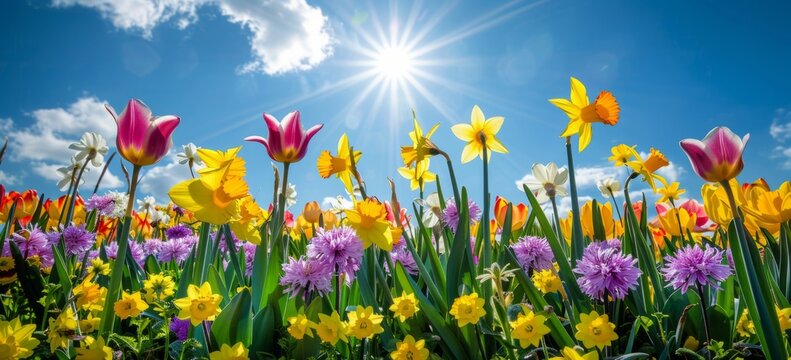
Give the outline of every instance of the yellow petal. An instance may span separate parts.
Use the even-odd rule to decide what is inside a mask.
[[[500,141],[496,138],[493,137],[489,139],[488,138],[486,144],[488,148],[492,151],[502,153],[508,153],[508,151]]]
[[[581,108],[574,104],[569,101],[570,100],[560,98],[552,99],[548,101],[566,113],[569,118],[573,120],[579,117],[581,112]]]
[[[588,123],[584,123],[580,130],[579,143],[578,147],[578,151],[581,152],[588,146],[591,140],[592,136],[592,124]]]
[[[348,150],[349,148],[347,135],[345,132],[340,138],[338,144],[338,153],[339,157],[345,158],[348,157],[349,152]]]
[[[466,124],[457,124],[453,126],[452,125],[451,129],[455,136],[461,140],[466,142],[473,141],[475,137],[475,131],[472,125]]]
[[[571,136],[580,132],[581,125],[586,124],[578,118],[571,121],[567,124],[567,126],[560,136],[562,137],[566,137]]]
[[[498,133],[505,119],[501,116],[497,116],[487,119],[484,125],[484,132],[488,135],[494,135]]]
[[[570,99],[572,103],[579,106],[580,108],[589,105],[589,101],[586,93],[586,89],[584,85],[576,78],[572,77],[571,80],[571,92]]]
[[[464,148],[462,153],[461,158],[462,163],[466,163],[471,161],[482,152],[482,148],[480,144],[476,142],[469,142]]]
[[[479,129],[483,128],[484,123],[486,119],[482,111],[478,105],[475,105],[472,110],[471,115],[471,124],[474,129]]]
[[[196,179],[192,179],[184,181],[173,186],[168,193],[169,196],[173,202],[180,207],[193,211],[193,209],[199,208],[199,205],[192,196],[190,192],[190,185],[194,183],[200,183],[200,180]]]
[[[440,125],[439,123],[435,125],[428,131],[425,136],[426,138],[430,138],[439,127]]]

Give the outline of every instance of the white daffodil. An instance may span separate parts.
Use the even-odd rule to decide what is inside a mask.
[[[137,199],[138,212],[143,213],[150,213],[154,211],[155,211],[156,199],[152,196],[147,196],[142,199]]]
[[[287,187],[286,186],[285,199],[285,207],[288,208],[292,206],[296,203],[297,199],[297,193],[295,184],[289,183]],[[278,189],[278,199],[282,190]]]
[[[151,223],[155,223],[166,224],[170,221],[170,216],[166,213],[160,210],[156,210],[156,211],[151,212],[150,219],[151,219]]]
[[[423,216],[421,220],[424,226],[428,228],[432,228],[439,224],[442,213],[438,193],[435,192],[429,195],[424,199],[416,199],[415,203],[424,208]]]
[[[108,149],[106,141],[100,134],[92,132],[85,132],[82,136],[79,142],[72,143],[69,147],[69,149],[76,150],[77,152],[74,156],[78,162],[82,162],[87,158],[95,168],[101,167],[103,164],[103,156],[108,153]]]
[[[328,203],[331,212],[336,213],[334,214],[338,215],[344,214],[346,210],[353,209],[355,205],[351,201],[340,195],[339,195],[334,198],[330,198],[326,200]]]
[[[56,170],[56,174],[60,177],[60,179],[57,184],[58,188],[62,191],[66,191],[70,186],[72,186],[78,175],[82,166],[85,164],[80,162],[74,156],[71,160],[71,163],[63,167],[61,167]],[[85,180],[81,178],[80,181],[80,185],[84,184]],[[85,170],[88,171],[87,167]]]
[[[526,184],[533,193],[539,203],[543,203],[557,196],[567,196],[565,184],[568,177],[568,170],[565,168],[558,168],[555,163],[551,162],[546,165],[537,163],[532,166],[532,172],[533,178],[518,182],[518,185]]]
[[[187,144],[182,146],[183,151],[177,154],[179,164],[187,164],[199,166],[203,165],[202,161],[197,153],[198,147],[192,143]]]
[[[612,196],[614,196],[617,192],[621,190],[621,185],[619,181],[612,177],[610,177],[597,182],[597,186],[603,196],[608,199]]]

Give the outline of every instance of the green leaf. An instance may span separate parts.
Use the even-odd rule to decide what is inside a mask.
[[[45,309],[39,301],[43,295],[44,285],[44,280],[38,267],[31,266],[22,255],[17,245],[14,241],[9,241],[9,245],[13,259],[18,281],[23,290],[29,306],[33,309],[37,323],[42,323]]]
[[[211,327],[211,332],[217,348],[224,344],[231,346],[239,342],[246,344],[250,344],[253,326],[252,311],[252,297],[249,289],[244,289],[237,294],[216,318]],[[271,339],[271,337],[264,337],[264,339]]]
[[[473,263],[467,260],[471,254],[470,243],[469,226],[468,221],[469,217],[467,214],[468,210],[468,206],[458,206],[459,212],[459,222],[448,260],[447,268],[446,299],[451,302],[459,296],[459,288],[464,285],[463,280],[465,273],[471,274],[472,272],[467,265]],[[462,186],[462,198],[459,204],[467,204],[467,194],[466,189]]]

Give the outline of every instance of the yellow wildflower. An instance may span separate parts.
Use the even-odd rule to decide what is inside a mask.
[[[616,167],[621,166],[628,165],[634,157],[634,146],[630,147],[624,144],[620,144],[611,148],[612,155],[607,159],[612,162],[613,162]]]
[[[71,307],[67,307],[64,311],[60,313],[58,317],[49,319],[49,327],[48,342],[50,345],[50,351],[54,353],[59,348],[67,349],[69,345],[70,338],[75,335],[78,324],[74,312]]]
[[[426,159],[416,162],[414,167],[401,167],[397,169],[399,174],[406,179],[410,180],[410,190],[423,189],[426,183],[432,182],[436,181],[436,174],[428,170],[429,169],[430,159],[426,157]]]
[[[346,332],[347,334],[346,324],[341,321],[337,311],[333,311],[332,315],[319,314],[319,322],[315,327],[317,335],[318,334],[322,341],[334,345],[339,341],[337,340],[347,341]]]
[[[76,302],[76,306],[81,309],[87,309],[98,301],[102,295],[100,285],[92,282],[93,277],[93,273],[89,273],[81,283],[73,287],[72,291]]]
[[[684,189],[680,189],[680,182],[673,182],[668,185],[658,189],[657,191],[661,196],[657,203],[661,203],[665,202],[678,200],[682,194],[683,194],[687,191]]]
[[[588,314],[580,313],[580,323],[576,325],[577,332],[575,334],[576,338],[582,341],[586,348],[591,348],[596,347],[600,349],[610,345],[612,341],[617,340],[618,336],[614,330],[616,325],[608,321],[608,314],[599,315],[595,310]]]
[[[101,319],[100,317],[96,317],[90,313],[85,317],[79,320],[79,325],[80,329],[83,334],[88,334],[92,333],[98,329]]]
[[[549,100],[549,102],[564,111],[570,120],[566,128],[561,135],[561,137],[569,137],[575,134],[579,134],[579,140],[578,149],[581,153],[589,144],[592,137],[592,124],[598,122],[613,126],[618,123],[620,110],[618,103],[612,93],[608,91],[602,91],[591,105],[584,85],[577,78],[571,77],[571,91],[569,99],[558,98]]]
[[[222,345],[219,351],[215,351],[209,354],[210,360],[245,360],[249,359],[248,348],[247,350],[242,342],[238,342],[232,347],[226,344]]]
[[[491,156],[491,152],[508,153],[508,151],[495,136],[499,131],[505,119],[500,116],[493,117],[486,119],[481,109],[476,104],[471,111],[471,124],[456,124],[451,129],[455,136],[461,140],[467,143],[462,152],[461,159],[462,163],[466,163],[472,161],[477,155],[483,160],[483,152],[484,142],[488,152],[488,156],[487,161]]]
[[[747,310],[743,310],[743,311],[737,323],[736,329],[739,334],[743,337],[748,338],[756,333],[755,326],[752,320],[749,318]]]
[[[782,309],[776,306],[776,312],[777,312],[780,325],[782,331],[786,331],[791,329],[791,307],[789,307]]]
[[[193,327],[203,321],[212,321],[221,311],[219,305],[223,297],[212,292],[211,285],[206,281],[199,287],[191,283],[188,288],[186,297],[175,300],[174,303],[180,310],[178,317],[180,320],[189,319]]]
[[[416,341],[411,335],[407,335],[403,341],[397,341],[395,349],[390,355],[391,359],[396,360],[425,360],[429,358],[430,353],[428,349],[425,349],[425,340],[420,340]]]
[[[252,196],[246,196],[240,200],[239,215],[239,219],[230,223],[230,228],[237,237],[257,245],[261,242],[260,226],[269,218],[269,213],[258,205]]]
[[[402,291],[402,296],[393,298],[393,303],[390,307],[389,310],[393,312],[395,316],[399,318],[402,323],[408,318],[410,318],[416,314],[419,310],[418,306],[418,302],[414,294],[414,293],[407,294],[405,291]]]
[[[419,162],[437,153],[435,145],[431,142],[430,138],[438,128],[439,124],[434,125],[425,135],[417,119],[415,112],[413,110],[413,121],[414,129],[408,134],[413,144],[410,146],[401,146],[401,156],[405,165],[409,167],[415,162]]]
[[[114,305],[114,312],[122,319],[139,316],[141,312],[146,310],[149,306],[146,302],[142,300],[140,291],[129,294],[124,291],[121,298]]]
[[[159,274],[152,274],[143,283],[147,301],[152,302],[156,300],[164,300],[174,295],[175,293],[175,283],[171,276]]]
[[[77,353],[76,360],[113,360],[113,349],[106,345],[104,338],[102,336],[95,340],[89,336],[83,343],[84,346],[76,349]]]
[[[510,324],[512,329],[511,334],[514,339],[519,341],[520,346],[523,348],[527,348],[530,343],[534,346],[538,346],[543,336],[549,333],[550,329],[545,325],[546,317],[541,315],[537,315],[530,311],[528,309],[526,313],[520,313],[515,321],[511,321]]]
[[[317,325],[308,319],[305,315],[300,313],[293,317],[288,318],[289,326],[287,330],[295,339],[299,340],[303,339],[305,335],[313,337],[312,329]]]
[[[359,339],[370,338],[385,331],[384,330],[381,325],[383,319],[383,315],[375,314],[372,306],[365,307],[357,306],[355,310],[347,312],[348,320],[347,333]]]
[[[39,344],[39,340],[35,339],[32,335],[36,328],[35,324],[22,325],[18,317],[10,321],[0,321],[0,359],[20,359],[29,357],[33,355],[33,351]]]
[[[105,275],[105,276],[110,274],[110,267],[109,263],[105,263],[101,258],[97,257],[97,258],[91,260],[91,264],[88,268],[88,273],[92,274],[95,276],[101,275]]]
[[[560,279],[554,271],[550,269],[535,271],[532,276],[532,280],[534,284],[538,290],[545,294],[562,291],[562,284]]]
[[[354,190],[352,180],[351,155],[347,135],[344,133],[339,140],[338,145],[338,155],[334,156],[328,151],[322,151],[318,158],[317,163],[318,172],[321,177],[325,179],[334,174],[342,182],[349,193],[353,193]],[[354,160],[355,164],[359,163],[362,153],[359,151],[354,151]]]
[[[667,182],[664,178],[656,173],[657,170],[669,165],[669,162],[664,155],[658,150],[652,147],[650,150],[649,156],[644,160],[636,150],[632,149],[633,155],[636,160],[632,161],[627,164],[633,171],[642,175],[644,180],[648,183],[652,190],[656,191],[656,181],[657,181],[666,186]]]
[[[570,347],[564,347],[561,351],[561,356],[555,357],[550,358],[549,360],[598,360],[598,355],[596,351],[591,351],[582,355],[574,348]]]
[[[485,310],[483,308],[485,301],[484,299],[478,297],[478,293],[473,293],[461,296],[455,299],[450,310],[450,314],[458,321],[458,326],[462,327],[468,324],[476,325],[480,318],[486,314]]]
[[[371,244],[375,244],[382,249],[386,251],[391,251],[393,244],[392,232],[390,230],[390,224],[387,218],[387,212],[385,206],[377,200],[369,198],[365,200],[357,202],[354,209],[345,210],[349,226],[353,228],[363,243],[364,248],[368,248]]]

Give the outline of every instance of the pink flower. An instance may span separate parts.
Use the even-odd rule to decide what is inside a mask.
[[[111,105],[104,105],[117,123],[116,145],[120,154],[132,164],[140,166],[152,165],[157,162],[168,153],[173,144],[171,136],[180,121],[179,117],[171,115],[157,117],[153,116],[149,108],[141,101],[137,99],[131,99],[122,113],[118,117]]]
[[[696,232],[704,232],[711,231],[716,223],[710,221],[708,216],[705,211],[705,207],[700,203],[693,199],[690,199],[678,205],[678,207],[685,210],[690,214],[696,214],[696,222],[694,230]],[[656,203],[656,209],[658,216],[664,216],[665,212],[670,209],[670,204],[666,203]],[[656,219],[656,224],[658,224],[658,219]]]
[[[742,154],[749,139],[749,133],[741,139],[727,127],[716,127],[709,132],[703,140],[691,139],[682,140],[679,145],[686,153],[695,172],[703,179],[710,182],[717,182],[726,181],[737,176],[743,168]]]
[[[281,122],[271,115],[264,113],[263,116],[267,126],[269,134],[268,139],[258,136],[249,136],[243,140],[248,141],[257,142],[263,144],[266,148],[270,158],[277,162],[288,163],[298,162],[305,156],[308,144],[311,139],[323,126],[323,124],[316,125],[305,131],[300,121],[300,114],[297,110],[286,115]]]

